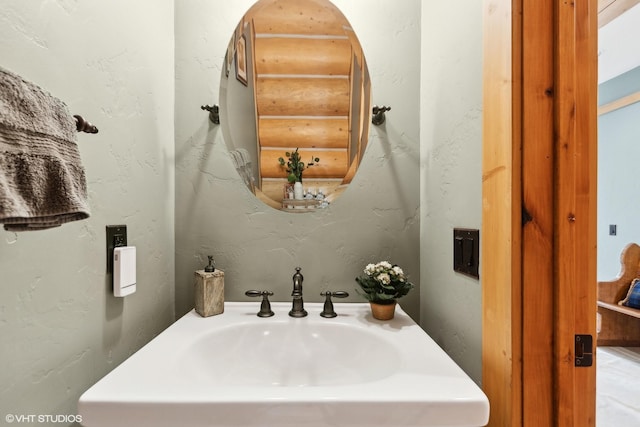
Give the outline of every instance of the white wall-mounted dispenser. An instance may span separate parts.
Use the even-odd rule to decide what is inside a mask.
[[[119,297],[123,297],[131,294],[136,291],[136,246],[123,246],[114,248],[113,263],[113,282],[114,296]]]

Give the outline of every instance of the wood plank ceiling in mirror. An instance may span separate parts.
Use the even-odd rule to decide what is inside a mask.
[[[298,149],[304,163],[310,162],[316,157],[321,160],[303,171],[303,184],[306,190],[315,193],[322,190],[330,202],[344,190],[354,176],[368,139],[370,100],[370,80],[361,46],[349,23],[339,9],[327,0],[259,0],[245,15],[241,24],[245,37],[251,37],[247,54],[252,55],[256,122],[258,175],[256,195],[272,206],[281,209],[293,208],[282,202],[286,195],[286,168],[280,165],[278,159]]]

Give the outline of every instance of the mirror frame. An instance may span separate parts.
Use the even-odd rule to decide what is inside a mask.
[[[248,189],[268,206],[287,212],[311,212],[327,207],[346,189],[356,173],[368,142],[371,119],[371,81],[361,45],[344,14],[328,0],[259,0],[243,15],[230,38],[222,70],[220,89],[220,101],[222,133],[237,171]],[[294,179],[288,180],[292,174],[291,157],[299,152],[302,172]],[[295,180],[303,183],[303,196],[296,195],[293,189]]]

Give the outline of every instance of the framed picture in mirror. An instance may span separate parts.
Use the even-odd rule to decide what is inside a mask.
[[[236,51],[236,78],[246,86],[247,84],[247,71],[246,48],[246,42],[244,34],[240,36],[237,42]]]
[[[235,44],[235,31],[234,33],[230,39],[229,42],[226,52],[225,57],[225,77],[228,77],[233,63]]]

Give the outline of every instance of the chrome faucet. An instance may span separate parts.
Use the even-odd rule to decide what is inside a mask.
[[[303,317],[307,316],[308,312],[304,309],[303,296],[302,283],[304,279],[301,273],[300,274],[301,268],[296,266],[296,272],[293,276],[293,285],[292,298],[292,308],[288,314],[292,317]]]

